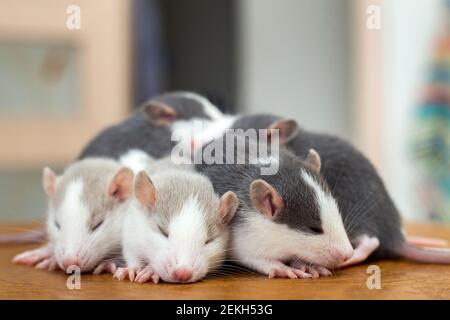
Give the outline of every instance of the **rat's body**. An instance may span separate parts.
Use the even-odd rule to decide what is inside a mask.
[[[406,241],[402,232],[401,219],[397,209],[375,169],[365,156],[345,141],[333,136],[308,132],[299,128],[295,135],[287,139],[286,146],[301,158],[305,158],[311,148],[315,149],[320,154],[322,162],[322,169],[320,173],[331,189],[332,194],[337,201],[347,233],[355,248],[354,257],[342,265],[346,266],[360,262],[370,256],[376,258],[395,258],[402,257],[422,262],[437,263],[450,263],[450,252],[443,250],[428,250],[415,247]],[[232,127],[243,129],[265,129],[282,120],[278,117],[269,115],[256,115],[254,116],[243,116],[236,120]],[[425,246],[427,241],[432,245],[434,241],[423,240]]]
[[[48,244],[38,249],[25,252],[15,257],[14,262],[30,265],[35,265],[39,268],[54,269],[58,266],[63,269],[76,265],[84,272],[91,271],[100,272],[104,269],[116,268],[109,260],[120,256],[122,219],[129,206],[133,174],[131,170],[120,166],[118,162],[109,159],[99,158],[92,158],[76,162],[69,166],[61,176],[57,176],[48,168],[44,169],[43,178],[43,185],[48,197],[48,212],[46,222],[46,230],[48,237]]]
[[[127,267],[118,269],[114,277],[121,280],[128,276],[131,281],[145,282],[151,279],[156,283],[160,278],[168,282],[193,282],[202,278],[208,273],[218,267],[224,260],[228,246],[229,234],[227,225],[233,216],[237,206],[237,197],[232,193],[227,191],[220,201],[208,179],[187,166],[180,167],[173,165],[169,159],[155,161],[151,159],[146,160],[143,153],[134,149],[127,156],[121,158],[127,163],[136,163],[141,161],[141,168],[146,169],[138,174],[135,183],[135,191],[136,199],[125,217],[122,236],[123,252]],[[148,172],[151,178],[147,177]]]
[[[326,268],[333,268],[343,263],[352,253],[352,248],[344,228],[340,214],[335,201],[331,195],[327,185],[317,173],[321,161],[313,150],[304,162],[285,149],[281,148],[279,154],[259,158],[252,164],[251,158],[247,152],[235,153],[240,157],[245,157],[245,164],[199,164],[195,168],[209,177],[218,193],[222,194],[228,190],[235,192],[241,202],[235,218],[232,222],[232,244],[231,253],[233,261],[272,277],[304,278],[330,274]],[[261,175],[261,167],[272,161],[278,162],[278,171],[271,175]]]

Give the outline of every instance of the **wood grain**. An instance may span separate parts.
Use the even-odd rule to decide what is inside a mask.
[[[110,275],[81,275],[81,290],[70,290],[66,288],[67,275],[63,271],[51,272],[36,270],[30,267],[12,265],[11,260],[14,255],[33,246],[2,246],[0,250],[0,299],[450,299],[450,266],[417,264],[404,261],[386,261],[372,262],[381,268],[381,290],[368,290],[366,283],[369,276],[366,272],[369,264],[362,265],[338,271],[331,277],[303,280],[269,279],[263,276],[244,273],[211,277],[197,283],[184,285],[168,284],[138,284],[114,280]],[[442,238],[450,241],[450,227],[428,224],[426,225],[409,225],[407,229],[409,234]],[[0,233],[16,230],[24,226],[2,225],[0,229]]]

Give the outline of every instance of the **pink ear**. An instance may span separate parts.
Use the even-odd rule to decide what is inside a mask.
[[[276,190],[269,184],[261,179],[259,179],[252,182],[250,186],[250,198],[255,208],[265,215],[268,219],[274,219],[284,208],[284,204],[283,200]]]
[[[172,124],[176,120],[177,114],[176,110],[172,107],[164,103],[157,101],[151,101],[144,107],[144,111],[145,111],[150,121],[159,126],[167,126]]]
[[[311,168],[314,172],[319,173],[320,173],[321,167],[321,159],[319,155],[314,149],[310,149],[307,157],[305,161]]]
[[[132,192],[132,186],[134,175],[130,168],[123,167],[116,173],[109,185],[108,190],[108,194],[122,202],[123,201],[127,200],[130,196]]]
[[[267,134],[268,136],[268,141],[270,141],[274,132],[274,130],[278,130],[279,138],[279,142],[280,144],[284,144],[288,142],[290,140],[295,137],[298,132],[298,126],[296,121],[291,119],[286,119],[284,120],[280,120],[273,123],[273,124],[269,126]]]
[[[54,195],[56,191],[57,177],[55,173],[48,167],[45,167],[43,170],[42,181],[42,185],[44,190],[48,196],[52,196]]]
[[[221,222],[226,225],[227,224],[231,221],[235,214],[239,204],[239,200],[234,192],[228,191],[222,196],[220,200],[219,211],[219,217]]]
[[[135,186],[135,193],[136,197],[141,204],[145,207],[154,207],[156,203],[156,190],[154,184],[148,176],[145,171],[140,171],[136,177]]]

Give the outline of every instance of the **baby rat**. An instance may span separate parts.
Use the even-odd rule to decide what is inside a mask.
[[[94,270],[94,273],[101,273],[104,269],[114,273],[116,266],[110,259],[120,255],[122,219],[128,208],[133,186],[133,172],[128,168],[120,166],[116,161],[98,158],[92,158],[76,162],[68,167],[61,176],[57,176],[48,167],[43,170],[43,187],[48,197],[48,210],[46,226],[49,241],[47,245],[18,255],[14,258],[13,262],[29,265],[35,265],[39,269],[47,269],[52,270],[59,266],[63,270],[73,265],[78,266],[82,272]]]
[[[190,135],[200,134],[205,130],[212,131],[217,125],[210,127],[214,121],[222,122],[223,114],[203,96],[189,92],[169,92],[152,98],[121,123],[110,127],[99,133],[87,146],[81,153],[80,158],[93,157],[107,157],[117,159],[131,149],[141,150],[155,158],[161,158],[169,155],[176,143],[171,137],[175,137],[190,148],[192,143],[190,139],[185,141]]]
[[[248,150],[237,150],[237,141],[234,152],[236,158],[233,164],[204,163],[196,165],[196,169],[209,177],[217,193],[223,194],[228,190],[235,192],[239,199],[239,206],[231,228],[232,237],[231,254],[233,260],[245,266],[271,277],[305,278],[331,274],[328,268],[338,267],[352,256],[353,250],[344,227],[340,211],[327,183],[320,176],[320,156],[312,149],[303,161],[284,148],[280,148],[279,153],[266,156],[258,155],[258,159],[253,159]],[[270,175],[261,175],[261,166],[266,166],[271,162],[278,162],[278,170]],[[236,133],[236,141],[247,139]],[[224,141],[215,140],[218,146],[224,145]],[[229,139],[234,135],[228,135],[224,140]],[[256,142],[250,139],[246,143]]]
[[[127,277],[132,281],[141,283],[151,280],[156,283],[161,278],[167,282],[194,282],[204,277],[207,273],[221,265],[225,258],[228,246],[229,234],[227,225],[234,215],[239,201],[233,192],[224,192],[223,196],[219,199],[208,179],[195,171],[185,169],[177,169],[166,159],[155,162],[149,161],[148,171],[152,173],[150,179],[145,171],[139,172],[135,180],[134,189],[136,199],[125,217],[122,236],[123,252],[127,267],[118,269],[114,277],[122,281]],[[140,155],[134,151],[135,157]]]
[[[278,117],[269,115],[255,115],[253,116],[242,116],[233,124],[233,128],[250,129],[279,129],[285,145],[299,157],[303,158],[308,155],[310,148],[314,148],[321,156],[322,169],[320,172],[324,179],[331,188],[331,192],[336,201],[342,216],[346,231],[355,249],[351,258],[344,262],[341,266],[349,266],[365,260],[369,257],[378,258],[406,258],[417,262],[450,264],[450,250],[433,250],[415,247],[413,243],[425,245],[442,245],[439,241],[427,239],[419,241],[415,240],[410,242],[403,236],[400,215],[396,207],[374,167],[364,155],[346,142],[333,136],[309,132],[298,128],[296,122],[292,120],[283,120]],[[319,246],[318,251],[325,253]]]

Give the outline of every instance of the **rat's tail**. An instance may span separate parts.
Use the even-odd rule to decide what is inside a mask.
[[[448,246],[448,241],[444,239],[435,238],[427,237],[409,236],[405,236],[406,240],[409,244],[420,247],[429,247],[444,248]]]
[[[417,262],[437,264],[450,264],[450,248],[438,248],[440,249],[432,248],[423,248],[417,247],[406,242],[403,242],[401,246],[396,250],[397,255],[403,258],[411,260]]]
[[[40,229],[38,230],[34,230],[23,233],[17,234],[6,234],[0,235],[0,245],[21,244],[27,244],[42,243],[46,238],[46,233],[45,229]]]

